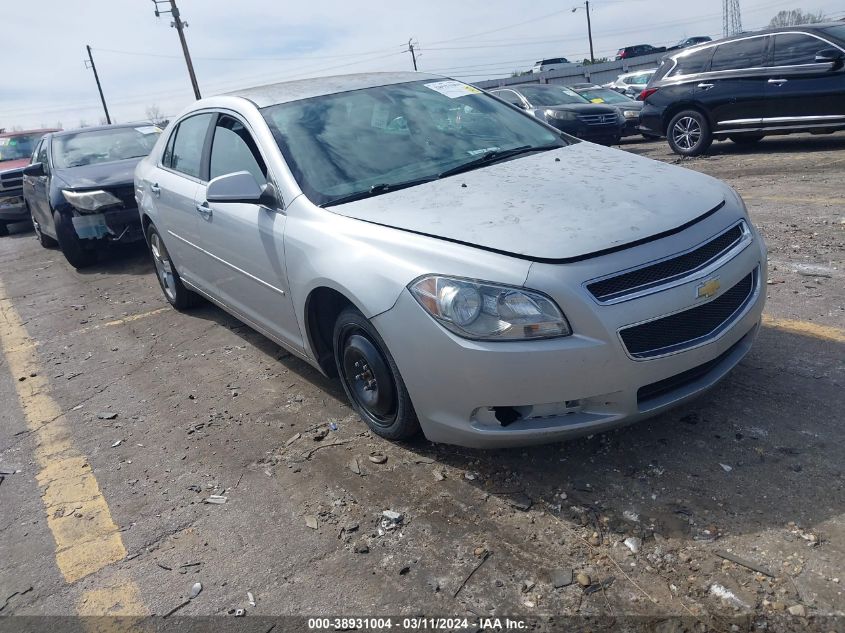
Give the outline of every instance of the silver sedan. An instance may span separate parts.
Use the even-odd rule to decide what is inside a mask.
[[[376,434],[399,441],[422,431],[431,441],[486,447],[541,443],[592,433],[651,416],[700,394],[727,374],[747,353],[760,327],[767,254],[739,196],[726,184],[701,174],[576,140],[472,86],[446,78],[416,73],[386,73],[324,78],[270,85],[198,101],[176,117],[135,173],[136,197],[159,280],[168,302],[183,310],[205,297],[330,376],[338,376],[355,410]]]

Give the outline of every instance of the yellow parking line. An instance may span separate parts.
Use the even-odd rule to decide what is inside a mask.
[[[118,326],[127,323],[152,316],[169,310],[169,307],[162,307],[154,310],[125,317],[125,318],[114,320],[101,324],[106,327]]]
[[[845,198],[827,197],[800,197],[778,196],[765,196],[743,195],[743,199],[747,201],[759,201],[778,202],[796,204],[812,204],[835,205],[845,205]]]
[[[27,424],[37,440],[35,457],[40,469],[36,476],[47,516],[47,522],[55,542],[55,555],[57,566],[68,583],[73,583],[125,558],[126,552],[120,533],[86,457],[75,448],[63,410],[50,395],[50,385],[40,369],[34,342],[29,336],[19,315],[10,300],[3,298],[0,302],[0,343],[13,378],[19,402]],[[115,603],[123,614],[141,614],[145,612],[137,587],[129,581],[111,588],[95,589],[92,604]],[[4,287],[0,279],[0,296],[5,297]]]
[[[841,343],[845,343],[845,331],[835,327],[827,326],[805,321],[778,318],[767,315],[763,315],[763,322],[766,326],[789,332]]]

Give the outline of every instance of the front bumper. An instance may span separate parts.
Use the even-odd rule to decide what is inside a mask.
[[[640,114],[639,128],[649,134],[662,137],[665,136],[665,131],[663,128],[663,110],[646,102]]]
[[[22,194],[22,190],[21,192],[9,193],[5,192],[0,195],[0,221],[9,222],[17,222],[24,221],[29,219],[29,214],[27,213]]]
[[[625,262],[627,251],[570,265],[535,264],[525,286],[547,292],[559,303],[573,327],[573,336],[539,341],[482,342],[463,339],[448,332],[427,315],[406,289],[392,309],[372,319],[400,369],[426,437],[432,441],[481,448],[508,447],[553,442],[602,431],[649,417],[694,398],[718,382],[745,356],[757,334],[765,298],[766,260],[761,240],[755,233],[753,242],[716,271],[727,289],[756,269],[757,287],[745,306],[716,337],[694,347],[656,358],[632,359],[619,337],[619,330],[629,324],[689,307],[700,277],[658,293],[613,305],[598,305],[580,283],[565,281],[567,275],[588,280]],[[496,418],[499,409],[521,416],[507,425]]]
[[[578,120],[563,120],[548,118],[547,122],[557,129],[583,140],[604,144],[611,144],[617,142],[623,133],[624,124],[622,123],[591,125]]]
[[[114,242],[131,242],[138,241],[144,238],[140,217],[137,209],[133,208],[108,209],[101,213],[79,213],[73,209],[71,219],[79,239],[101,239]]]

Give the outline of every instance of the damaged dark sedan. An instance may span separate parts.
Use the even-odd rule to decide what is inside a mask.
[[[147,155],[162,131],[151,123],[94,127],[46,134],[36,147],[30,164],[24,169],[23,196],[38,239],[44,248],[59,246],[69,263],[77,269],[96,263],[98,248],[107,243],[124,243],[144,239],[134,196],[133,173],[138,161]]]

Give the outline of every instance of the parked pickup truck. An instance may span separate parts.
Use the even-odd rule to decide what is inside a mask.
[[[22,188],[23,168],[30,163],[31,155],[35,146],[40,138],[46,133],[56,131],[52,129],[42,129],[16,132],[11,132],[0,134],[0,236],[6,235],[8,231],[7,225],[16,222],[28,221],[30,217],[26,209],[22,194]]]

